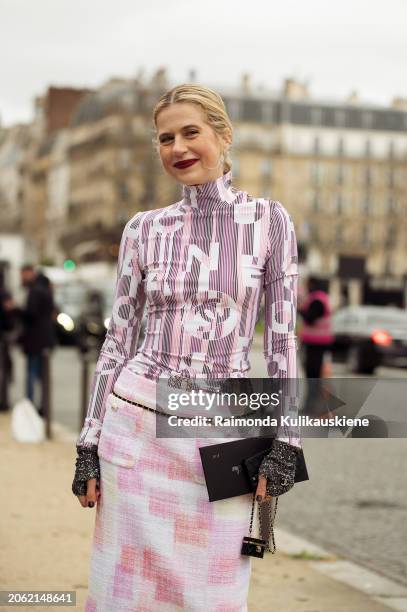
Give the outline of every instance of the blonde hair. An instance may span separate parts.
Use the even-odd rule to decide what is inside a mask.
[[[153,121],[156,129],[158,114],[163,110],[173,104],[178,103],[190,103],[198,105],[204,112],[207,122],[218,135],[224,137],[232,141],[233,128],[224,103],[220,95],[208,88],[195,84],[187,83],[176,86],[161,96],[153,111]],[[232,162],[229,156],[228,147],[223,150],[224,159],[223,166],[224,172],[228,172],[232,167]],[[153,139],[155,146],[158,147],[157,139]]]

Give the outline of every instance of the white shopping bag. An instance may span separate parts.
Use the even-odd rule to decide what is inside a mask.
[[[14,439],[19,442],[37,443],[45,440],[45,425],[44,421],[39,415],[33,403],[29,399],[25,398],[16,403],[12,408],[11,421],[11,430]]]

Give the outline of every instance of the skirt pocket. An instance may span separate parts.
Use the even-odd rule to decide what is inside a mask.
[[[98,448],[98,453],[99,457],[106,461],[118,466],[130,468],[134,466],[137,458],[137,446],[136,442],[137,434],[141,424],[143,408],[139,408],[117,398],[113,394],[109,394],[107,401],[106,410],[103,422]]]

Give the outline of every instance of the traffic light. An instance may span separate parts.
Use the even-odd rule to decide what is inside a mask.
[[[69,271],[74,271],[76,267],[76,263],[71,259],[68,259],[64,261],[63,266],[64,270]]]

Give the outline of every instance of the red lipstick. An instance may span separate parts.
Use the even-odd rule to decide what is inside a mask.
[[[189,160],[185,160],[175,163],[174,166],[180,169],[186,168],[192,165],[198,161],[198,159],[187,159]]]

